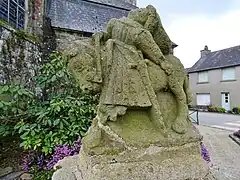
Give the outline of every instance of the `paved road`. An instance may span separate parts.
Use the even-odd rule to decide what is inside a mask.
[[[204,126],[199,125],[201,126],[197,126],[200,132],[203,136],[203,140],[210,154],[211,159],[212,161],[213,167],[211,167],[212,171],[218,180],[239,180],[240,174],[239,168],[240,166],[240,158],[239,154],[240,150],[240,146],[228,137],[229,133],[228,131],[211,128]]]
[[[199,112],[199,120],[200,124],[205,125],[206,125],[217,128],[224,129],[229,131],[233,131],[234,132],[240,129],[240,116],[236,115],[222,114],[217,113]],[[195,119],[196,119],[196,113],[194,113],[190,116]],[[190,113],[192,112],[191,110]]]

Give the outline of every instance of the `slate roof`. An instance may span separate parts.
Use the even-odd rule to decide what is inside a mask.
[[[104,4],[112,6],[119,7],[124,9],[131,10],[137,8],[137,7],[129,3],[127,3],[121,0],[86,0],[84,1],[94,2],[102,4]]]
[[[105,0],[91,0],[93,1],[85,0],[51,0],[49,10],[48,15],[51,20],[52,26],[56,28],[68,29],[73,30],[91,33],[94,33],[103,30],[107,22],[112,18],[120,18],[128,15],[129,11],[138,7],[123,2],[120,0],[114,0],[117,4],[112,4]],[[105,4],[98,3],[101,1],[106,1]]]
[[[220,68],[234,66],[240,65],[240,45],[238,46],[232,47],[225,49],[217,51],[211,52],[205,56],[201,58],[192,66],[190,70],[188,68],[188,72],[191,73],[206,70],[208,70]]]
[[[191,68],[186,68],[183,70],[187,73],[191,72]]]

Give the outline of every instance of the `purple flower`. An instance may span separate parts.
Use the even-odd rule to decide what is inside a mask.
[[[31,153],[27,154],[27,155],[23,157],[23,169],[24,171],[28,171],[30,168],[30,167],[34,161],[34,157],[33,153]]]
[[[41,155],[38,155],[37,158],[37,164],[39,168],[42,168],[43,166],[44,161],[44,157],[42,153]]]
[[[57,165],[57,162],[68,156],[78,155],[77,154],[79,153],[81,145],[81,138],[79,137],[77,141],[74,142],[73,146],[63,145],[56,146],[55,149],[54,153],[49,161],[47,161],[46,169],[49,170],[53,168],[56,163]]]
[[[46,157],[42,154],[40,154],[36,152],[32,152],[23,157],[23,170],[25,171],[29,171],[31,166],[35,164],[35,165],[37,164],[39,169],[43,169],[41,168],[48,170],[52,169],[57,162],[68,156],[71,156],[76,155],[79,153],[81,146],[81,137],[79,137],[74,143],[72,146],[66,145],[57,145],[55,148],[54,154],[52,155],[50,159],[46,159]]]
[[[209,163],[210,162],[211,162],[210,156],[208,151],[206,147],[203,143],[203,142],[200,143],[201,147],[201,155],[205,161]]]

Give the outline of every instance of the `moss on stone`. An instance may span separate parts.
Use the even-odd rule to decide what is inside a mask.
[[[92,38],[87,41],[75,41],[65,53],[73,57],[68,66],[77,78],[82,89],[90,89],[94,91],[96,86],[101,95],[96,121],[91,127],[88,134],[84,139],[85,150],[93,154],[116,153],[132,147],[147,147],[153,144],[160,146],[165,146],[184,143],[189,140],[188,134],[190,127],[188,121],[188,111],[187,104],[189,93],[184,68],[180,60],[174,56],[170,55],[171,41],[163,27],[159,16],[153,6],[132,11],[127,18],[115,19],[110,20],[106,27],[105,31],[94,34]],[[101,81],[96,82],[96,77],[100,77]]]
[[[3,20],[0,20],[0,26],[1,26],[9,30],[18,36],[20,39],[24,39],[33,43],[37,43],[39,41],[39,37],[36,36],[28,33],[23,30],[17,29],[10,25],[10,24]]]

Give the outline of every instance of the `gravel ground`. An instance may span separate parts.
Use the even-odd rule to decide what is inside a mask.
[[[229,137],[230,132],[223,130],[208,127],[204,126],[197,126],[204,139],[204,143],[206,146],[210,154],[213,165],[212,170],[213,168],[213,172],[219,180],[240,180],[240,146],[231,139]]]

